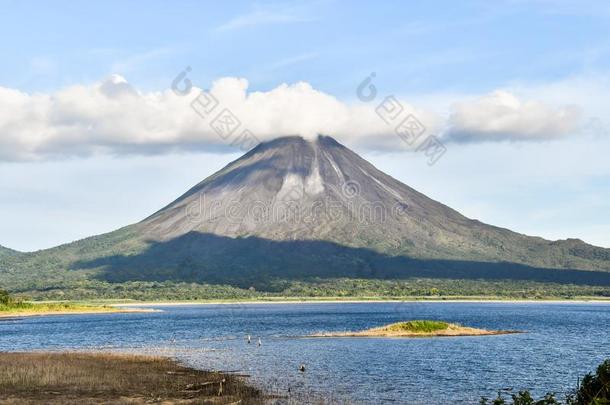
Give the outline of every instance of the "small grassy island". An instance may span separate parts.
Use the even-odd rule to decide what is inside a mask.
[[[316,337],[412,337],[455,336],[471,336],[496,335],[516,333],[521,333],[517,331],[495,330],[490,330],[480,329],[462,326],[458,324],[432,320],[413,320],[395,323],[362,331],[354,332],[340,332],[322,333],[314,335]]]

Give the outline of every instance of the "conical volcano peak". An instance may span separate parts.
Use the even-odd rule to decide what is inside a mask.
[[[286,136],[279,137],[266,141],[262,142],[245,155],[253,153],[259,153],[271,149],[286,147],[290,145],[299,144],[303,144],[311,141],[306,140],[304,137],[296,135],[292,135]]]
[[[344,148],[346,147],[337,141],[337,140],[330,136],[320,134],[314,137],[307,137],[299,135],[290,135],[278,137],[261,143],[250,151],[248,154],[252,153],[257,153],[269,149],[286,147],[291,145],[300,144],[298,145],[312,144],[316,144],[322,147],[339,147]]]
[[[254,237],[276,241],[296,240],[325,241],[352,248],[370,249],[381,253],[419,258],[438,258],[456,260],[514,261],[525,264],[561,267],[568,263],[561,258],[570,257],[569,263],[577,263],[584,268],[597,268],[600,264],[590,258],[589,249],[578,248],[586,258],[562,252],[570,247],[568,243],[552,243],[543,239],[530,237],[472,220],[383,173],[357,154],[331,137],[320,135],[314,141],[298,136],[287,136],[264,142],[197,185],[168,206],[136,225],[138,232],[148,240],[169,241],[191,233],[208,234],[231,238]],[[593,253],[610,259],[610,252],[591,247]]]
[[[334,138],[330,136],[324,135],[319,135],[316,139],[317,142],[325,147],[340,147],[345,148],[345,146],[343,145]]]
[[[250,235],[280,240],[295,237],[295,232],[301,232],[298,237],[309,239],[331,238],[337,235],[352,235],[354,227],[368,228],[364,239],[380,241],[387,237],[387,230],[393,230],[397,236],[406,232],[410,222],[405,219],[403,213],[408,209],[414,217],[423,220],[426,213],[446,216],[453,221],[466,221],[460,214],[422,195],[380,171],[358,155],[329,136],[319,136],[313,142],[297,135],[275,139],[261,144],[217,173],[203,181],[165,208],[146,220],[142,225],[150,234],[164,239],[172,238],[191,231],[208,232],[231,237]]]
[[[241,178],[247,169],[253,169],[269,171],[269,175],[286,177],[290,173],[304,178],[310,176],[319,177],[322,166],[334,167],[335,173],[340,173],[339,166],[333,159],[332,155],[336,153],[335,149],[340,149],[345,152],[349,152],[356,155],[331,137],[319,135],[316,139],[310,139],[299,136],[290,136],[280,137],[260,144],[241,158],[233,162],[222,171],[226,173],[239,169]],[[344,175],[338,175],[338,179],[344,179]]]

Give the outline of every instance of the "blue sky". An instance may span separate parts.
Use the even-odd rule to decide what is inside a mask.
[[[428,120],[424,122],[446,142],[447,154],[431,168],[420,155],[401,149],[399,139],[391,134],[381,139],[380,129],[371,127],[361,137],[351,136],[361,125],[330,125],[308,122],[294,128],[324,128],[389,174],[471,217],[517,231],[553,239],[575,237],[610,248],[610,122],[610,6],[609,2],[543,1],[404,2],[326,1],[299,2],[99,1],[61,2],[0,1],[0,90],[0,105],[9,105],[0,116],[0,245],[23,250],[42,249],[139,221],[239,155],[237,150],[212,148],[217,142],[203,136],[194,149],[183,138],[167,135],[175,123],[177,132],[188,133],[178,112],[162,122],[151,120],[147,128],[164,129],[135,143],[120,138],[120,130],[135,131],[133,122],[117,122],[117,111],[92,93],[114,74],[130,86],[154,105],[133,115],[146,123],[151,108],[160,115],[178,106],[160,95],[186,66],[193,68],[189,77],[197,87],[211,88],[221,77],[247,79],[247,89],[234,79],[215,87],[229,98],[260,91],[270,100],[298,99],[304,115],[316,116],[315,105],[328,102],[329,109],[358,106],[355,89],[366,76],[375,71],[375,85],[382,96],[393,94]],[[92,133],[95,142],[75,135],[60,137],[61,124],[76,128],[105,127],[116,123],[116,130]],[[272,114],[253,101],[241,116]],[[306,82],[306,88],[289,88],[286,95],[280,85]],[[150,147],[153,138],[169,148]],[[275,133],[273,128],[260,126],[262,132]],[[363,139],[377,133],[376,143]]]
[[[352,96],[353,83],[373,70],[379,72],[380,85],[395,93],[488,91],[514,81],[548,82],[587,72],[604,71],[610,66],[610,13],[607,2],[549,1],[467,1],[461,2],[439,1],[421,2],[385,1],[373,3],[364,1],[256,2],[146,1],[108,1],[100,2],[76,1],[33,2],[27,1],[1,1],[2,13],[0,31],[4,60],[0,76],[3,85],[30,91],[48,90],[75,83],[95,81],[114,72],[125,76],[139,89],[157,89],[167,85],[168,78],[187,65],[195,67],[194,79],[201,84],[225,76],[247,77],[254,90],[269,88],[283,82],[307,81],[317,88],[338,96]]]

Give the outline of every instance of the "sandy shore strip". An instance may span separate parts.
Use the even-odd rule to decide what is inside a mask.
[[[271,304],[300,304],[359,303],[452,303],[489,303],[496,304],[500,303],[531,304],[610,304],[610,299],[573,299],[568,300],[552,299],[546,300],[542,299],[538,300],[526,299],[522,300],[516,299],[501,299],[493,298],[489,299],[481,298],[449,299],[424,299],[416,298],[394,299],[339,299],[327,298],[323,299],[307,298],[300,298],[296,299],[281,299],[275,300],[271,299],[251,300],[212,300],[190,301],[154,301],[111,303],[106,305],[116,307],[144,307],[167,306],[229,305],[248,305]]]
[[[0,318],[15,318],[41,316],[64,315],[106,314],[123,313],[139,313],[162,312],[161,310],[149,308],[122,308],[112,306],[114,307],[98,308],[93,307],[90,309],[85,309],[53,311],[5,311],[0,312]]]

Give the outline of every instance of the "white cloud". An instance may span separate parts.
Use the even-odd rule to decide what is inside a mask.
[[[261,141],[287,135],[299,135],[311,138],[319,134],[330,135],[352,147],[373,150],[402,150],[411,149],[394,132],[397,121],[392,126],[383,121],[375,111],[383,97],[367,103],[345,103],[328,94],[315,89],[308,83],[283,84],[271,90],[249,92],[247,79],[223,78],[213,83],[210,91],[219,102],[219,107],[205,120],[191,108],[191,103],[202,91],[196,87],[186,96],[168,90],[155,92],[142,92],[135,89],[121,76],[114,75],[98,83],[71,86],[49,94],[40,93],[28,94],[18,90],[0,87],[0,161],[40,160],[100,154],[156,154],[182,150],[217,150],[236,151],[229,145],[233,139],[223,139],[210,127],[210,120],[224,108],[229,108],[242,124],[234,135],[247,128]],[[426,135],[444,133],[444,139],[455,141],[546,140],[572,133],[578,123],[579,114],[575,107],[552,107],[542,102],[522,101],[508,92],[497,92],[474,100],[455,103],[447,123],[440,112],[416,107],[401,99],[402,117],[412,113],[426,128]]]
[[[522,100],[511,93],[506,91],[496,91],[473,100],[457,102],[452,106],[452,110],[449,120],[449,127],[446,137],[451,140],[462,142],[498,141],[505,140],[515,141],[534,140],[546,140],[560,137],[573,133],[578,130],[581,116],[580,109],[574,106],[553,107],[540,101]]]
[[[17,90],[0,87],[0,160],[36,160],[97,154],[142,154],[163,153],[178,150],[229,148],[230,140],[221,138],[210,126],[210,121],[199,116],[191,107],[191,103],[202,90],[194,87],[189,95],[181,96],[170,90],[155,92],[138,92],[122,76],[114,75],[104,81],[90,85],[71,86],[51,94],[28,94]],[[210,91],[220,103],[210,118],[223,108],[231,110],[241,122],[238,132],[247,128],[261,141],[287,135],[300,135],[311,138],[319,134],[331,135],[351,144],[363,144],[373,148],[401,148],[405,146],[393,133],[391,128],[376,115],[374,103],[348,105],[327,94],[314,89],[308,83],[283,84],[269,91],[248,92],[248,80],[235,78],[223,78],[214,82]],[[430,128],[436,127],[435,116],[403,102],[405,112],[413,113]]]

